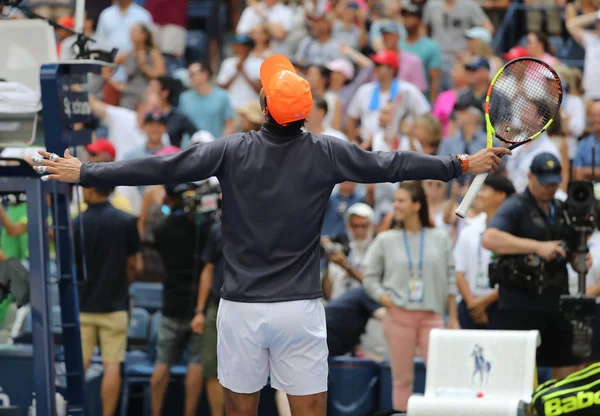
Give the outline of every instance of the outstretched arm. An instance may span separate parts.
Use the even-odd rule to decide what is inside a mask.
[[[51,154],[44,152],[39,152],[44,158],[35,158],[34,162],[40,165],[36,169],[41,173],[51,173],[43,180],[58,180],[64,182],[74,183],[81,182],[87,186],[102,187],[157,185],[199,181],[213,176],[217,176],[221,168],[225,154],[230,138],[222,138],[211,143],[195,145],[179,153],[161,156],[154,156],[124,161],[104,163],[89,163],[83,164],[78,159],[73,157],[66,150],[64,158],[57,157],[51,158]]]
[[[337,139],[329,141],[330,145],[334,180],[338,182],[350,181],[361,183],[399,182],[406,180],[424,180],[428,179],[439,180],[447,182],[463,174],[460,162],[455,156],[434,156],[413,152],[372,152],[366,151],[355,145]],[[468,172],[475,174],[489,172],[496,169],[500,163],[498,155],[511,153],[507,148],[487,148],[469,157],[469,165]]]

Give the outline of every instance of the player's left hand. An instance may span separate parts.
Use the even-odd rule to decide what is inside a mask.
[[[64,157],[59,157],[58,155],[41,150],[38,151],[40,156],[33,157],[32,161],[37,165],[33,168],[39,173],[49,173],[49,175],[42,176],[42,181],[55,180],[68,183],[76,183],[80,181],[80,172],[82,163],[79,159],[72,156],[67,148],[64,153]]]

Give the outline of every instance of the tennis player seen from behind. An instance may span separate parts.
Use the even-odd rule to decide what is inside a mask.
[[[256,415],[260,392],[269,377],[273,388],[288,394],[292,414],[296,416],[325,416],[328,372],[328,355],[324,309],[319,299],[322,295],[319,272],[320,236],[326,206],[334,185],[345,181],[372,183],[430,179],[448,181],[465,173],[476,174],[495,170],[501,162],[497,155],[511,153],[506,148],[489,148],[472,155],[431,156],[412,152],[370,152],[337,138],[312,134],[301,129],[312,107],[312,97],[308,82],[296,74],[289,60],[280,54],[266,58],[260,69],[261,88],[260,101],[266,121],[260,131],[234,134],[207,144],[193,145],[181,153],[108,163],[82,163],[66,151],[63,158],[44,152],[34,159],[38,172],[51,174],[42,178],[102,187],[184,183],[202,180],[214,176],[220,180],[223,196],[223,221],[222,226],[224,278],[218,315],[218,379],[225,389],[226,412],[228,416]]]

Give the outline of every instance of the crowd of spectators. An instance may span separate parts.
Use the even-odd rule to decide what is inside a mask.
[[[383,303],[389,314],[373,314],[359,343],[351,353],[376,360],[395,359],[395,406],[405,406],[412,384],[412,376],[399,377],[399,368],[408,375],[415,349],[426,356],[428,331],[434,327],[495,328],[492,310],[498,295],[486,285],[487,274],[468,271],[474,259],[463,256],[485,222],[512,193],[525,191],[532,160],[541,153],[551,153],[561,162],[563,179],[555,197],[565,200],[569,179],[592,179],[591,162],[600,160],[600,150],[596,145],[600,131],[600,85],[597,68],[600,58],[600,12],[596,1],[525,0],[525,4],[556,6],[547,10],[526,11],[522,42],[499,54],[492,45],[510,2],[506,0],[384,0],[248,0],[238,16],[238,7],[230,4],[230,42],[215,47],[211,38],[205,46],[206,60],[186,60],[187,1],[89,1],[84,30],[105,49],[118,48],[115,68],[105,68],[90,99],[92,111],[100,121],[95,140],[87,149],[90,161],[117,161],[149,155],[172,153],[234,133],[260,129],[263,117],[259,102],[261,62],[273,53],[286,54],[313,89],[314,105],[305,125],[306,130],[347,140],[368,151],[409,151],[444,155],[476,152],[485,147],[484,100],[492,76],[508,60],[531,55],[553,66],[562,79],[565,93],[559,119],[538,140],[517,149],[485,187],[466,220],[453,215],[471,180],[467,176],[448,184],[435,181],[401,184],[339,184],[331,196],[324,219],[322,277],[325,302],[331,302],[363,284],[367,294],[380,303],[384,288],[399,286],[393,269],[408,267],[410,275],[424,274],[424,287],[397,288]],[[142,249],[137,257],[135,280],[162,281],[165,270],[155,244],[155,227],[165,215],[166,188],[160,187],[118,188],[111,195],[112,204],[136,217]],[[13,225],[27,220],[20,211],[10,208],[7,215],[0,210],[1,231],[0,246],[6,255],[23,256],[15,239],[26,231]],[[416,320],[391,307],[407,296],[418,296],[434,287],[439,292],[434,302],[425,306]],[[573,40],[586,55],[583,62],[561,63],[550,39],[557,36]],[[35,7],[39,13],[59,18],[61,25],[74,27],[68,2],[54,1]],[[72,57],[73,36],[57,28],[59,56],[64,60]],[[592,269],[588,283],[590,294],[600,295],[598,268]],[[382,233],[399,225],[416,233],[404,242],[402,234]],[[596,232],[590,241],[593,255],[600,255]],[[369,251],[371,269],[366,273],[363,260]],[[431,227],[419,240],[420,226]]]

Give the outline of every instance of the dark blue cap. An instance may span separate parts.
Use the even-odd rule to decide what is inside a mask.
[[[407,3],[409,4],[404,5],[401,13],[403,16],[410,15],[415,16],[419,18],[422,18],[422,13],[423,11],[421,7],[417,5],[412,3]]]
[[[253,47],[254,45],[254,41],[250,36],[246,35],[237,35],[234,40],[234,43],[237,44],[247,45]]]
[[[490,64],[488,60],[486,58],[478,56],[473,58],[472,59],[469,63],[465,65],[466,70],[475,71],[483,68],[489,70],[490,70]]]
[[[356,10],[359,10],[360,7],[358,3],[354,1],[351,1],[347,3],[346,6],[348,8]]]
[[[538,181],[541,185],[560,184],[562,181],[562,170],[560,161],[554,154],[547,152],[543,152],[534,157],[530,166],[530,172],[535,175]]]
[[[173,184],[165,185],[165,193],[169,196],[175,196],[180,195],[189,190],[191,186],[187,183],[183,183],[181,184]]]
[[[167,117],[165,114],[158,112],[151,112],[147,114],[146,115],[144,119],[144,123],[151,122],[158,122],[166,125],[167,123]]]

